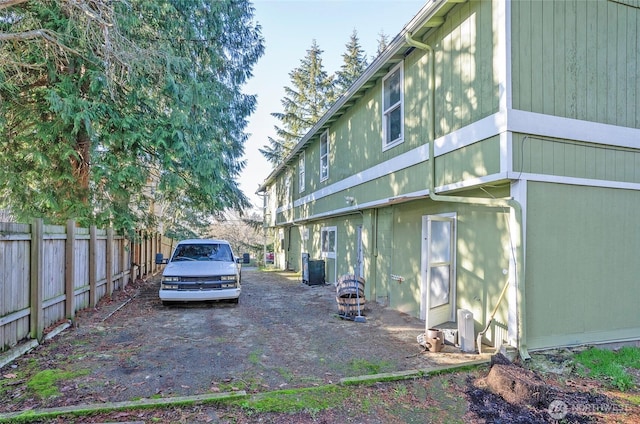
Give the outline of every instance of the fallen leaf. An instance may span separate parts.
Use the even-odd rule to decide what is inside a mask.
[[[13,379],[17,378],[17,375],[13,373],[11,373],[3,375],[4,378],[9,379]]]

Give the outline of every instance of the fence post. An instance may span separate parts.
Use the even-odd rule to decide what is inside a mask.
[[[106,263],[107,295],[110,296],[112,295],[114,290],[113,273],[113,257],[114,249],[113,245],[114,239],[114,232],[112,227],[107,228]]]
[[[149,259],[149,254],[151,250],[151,238],[148,231],[145,231],[145,253],[144,257],[145,261],[144,260],[145,266],[144,275],[148,275],[151,271]]]
[[[158,233],[154,231],[153,241],[153,245],[151,253],[152,254],[151,256],[152,260],[151,261],[153,273],[151,273],[155,275],[155,274],[158,270],[159,266],[155,263],[155,255],[160,251],[158,247]]]
[[[129,238],[123,237],[120,242],[121,242],[121,262],[122,264],[121,271],[123,274],[123,280],[121,286],[122,290],[131,282],[132,274],[134,266],[132,264],[132,256],[134,248],[134,244]]]
[[[97,304],[97,268],[96,264],[97,242],[97,229],[95,225],[90,226],[90,233],[89,256],[88,258],[89,262],[89,286],[90,284],[89,302],[91,307],[95,307]]]
[[[75,273],[76,263],[75,256],[76,236],[75,231],[76,225],[74,220],[68,220],[67,223],[66,233],[65,252],[65,314],[69,319],[73,319],[75,316]]]
[[[138,276],[136,272],[136,268],[137,266],[139,271],[140,267],[140,253],[139,255],[140,238],[141,232],[137,230],[132,239],[130,243],[131,247],[130,252],[130,281],[133,282],[137,281]]]
[[[43,219],[37,218],[33,220],[31,227],[30,278],[30,331],[31,337],[37,340],[42,340],[44,328],[43,307],[43,268],[44,244],[43,240],[44,236],[44,228]]]

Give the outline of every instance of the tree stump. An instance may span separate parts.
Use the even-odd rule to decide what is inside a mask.
[[[528,405],[536,407],[547,407],[553,396],[553,390],[541,379],[532,372],[512,364],[494,364],[485,380],[485,383],[488,389],[510,403],[520,405]]]

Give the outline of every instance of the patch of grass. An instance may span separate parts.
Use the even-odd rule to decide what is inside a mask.
[[[283,367],[278,367],[277,370],[278,374],[283,378],[289,382],[293,381],[294,375],[290,370],[290,369]]]
[[[406,396],[409,392],[409,391],[406,385],[402,384],[396,386],[393,390],[394,396],[397,398],[401,398]]]
[[[250,363],[254,365],[258,365],[260,362],[260,357],[262,352],[259,350],[255,350],[251,352],[250,353],[248,359]]]
[[[640,405],[640,396],[630,396],[628,399],[631,403],[636,405]]]
[[[214,386],[221,392],[226,392],[231,393],[243,390],[250,392],[259,392],[265,388],[263,379],[253,374],[253,373],[248,372],[235,377],[233,380],[227,380],[218,383],[214,383]]]
[[[352,359],[349,363],[349,367],[355,375],[369,375],[378,374],[382,372],[387,369],[391,369],[391,362],[387,361],[382,361],[372,362],[368,360],[364,359]]]
[[[27,386],[33,393],[42,398],[54,397],[60,394],[57,385],[58,381],[72,379],[78,376],[89,374],[90,370],[70,371],[65,371],[57,369],[49,369],[41,371],[36,374],[27,382]]]
[[[361,399],[359,406],[360,409],[365,412],[368,413],[373,410],[374,406],[380,403],[379,399],[371,401],[373,400],[368,396],[363,399]]]
[[[349,394],[349,389],[343,387],[332,385],[318,387],[281,390],[257,395],[247,399],[236,401],[237,405],[246,410],[251,412],[260,413],[270,412],[277,413],[292,413],[304,411],[311,413],[316,413],[340,405]]]
[[[575,355],[573,360],[576,365],[576,371],[579,375],[594,378],[603,378],[607,380],[611,386],[623,391],[629,390],[635,386],[633,378],[627,371],[628,368],[633,368],[640,369],[640,348],[630,347],[624,347],[617,351],[595,348],[590,348]]]

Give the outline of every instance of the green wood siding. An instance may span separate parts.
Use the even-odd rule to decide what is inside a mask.
[[[442,26],[437,29],[435,35],[426,41],[434,47],[436,59],[436,138],[497,112],[499,107],[498,64],[494,62],[495,56],[494,42],[497,38],[497,24],[494,20],[493,11],[494,6],[491,1],[468,1],[453,9]]]
[[[457,299],[456,308],[463,308],[473,312],[477,332],[483,327],[495,304],[506,279],[502,271],[509,268],[509,251],[511,244],[508,234],[508,212],[499,209],[445,202],[434,202],[427,199],[399,205],[393,207],[393,247],[389,252],[391,258],[386,276],[390,307],[419,317],[420,306],[422,230],[422,216],[456,212],[456,255]],[[503,303],[496,317],[501,323],[506,323],[507,302]],[[492,189],[492,195],[499,197],[508,196],[508,188]],[[390,279],[391,274],[403,277],[404,281],[400,282]],[[471,197],[482,193],[468,193]],[[382,259],[379,253],[378,260]]]
[[[311,215],[321,214],[345,207],[344,196],[350,196],[356,199],[357,205],[386,198],[401,197],[406,194],[426,189],[429,185],[430,171],[428,161],[388,174],[382,175],[376,179],[350,188],[346,190],[334,192],[331,196],[320,198],[298,210],[298,218]],[[439,157],[436,161],[436,170],[438,177],[437,186],[460,182],[473,178],[482,177],[500,172],[500,140],[497,136],[454,151]]]
[[[375,257],[376,275],[375,287],[376,301],[384,305],[388,306],[391,298],[390,293],[390,277],[391,263],[394,245],[393,244],[393,211],[391,207],[378,210],[376,226],[377,230],[377,239],[374,253]]]
[[[431,67],[428,53],[415,48],[404,60],[404,143],[385,151],[382,150],[381,105],[382,88],[381,79],[350,107],[348,111],[332,124],[329,130],[330,153],[329,158],[329,179],[323,182],[319,181],[319,133],[305,150],[306,158],[306,190],[301,195],[297,189],[297,170],[294,195],[296,199],[344,179],[429,142],[431,114],[429,110],[430,82]],[[436,52],[436,136],[442,136],[498,111],[498,86],[495,80],[493,39],[494,30],[492,2],[466,2],[455,7],[447,18],[445,25],[437,30],[427,41],[432,44]],[[417,175],[402,175],[404,171],[363,188],[368,193],[373,189],[382,191],[371,197],[376,198],[399,195],[416,190],[415,185],[404,181],[423,181],[424,167],[415,167]],[[332,205],[322,206],[317,210],[322,211],[344,204],[344,193],[338,193]],[[463,155],[454,155],[448,161],[458,158],[463,161],[468,158]],[[475,170],[468,170],[470,175]]]
[[[285,250],[286,262],[285,267],[289,270],[299,271],[301,267],[302,240],[301,227],[297,226],[291,226],[285,228]]]
[[[380,82],[372,88],[344,115],[332,127],[330,133],[332,153],[330,163],[329,179],[327,183],[338,181],[363,170],[380,161],[382,139],[380,101],[381,95],[381,86]],[[314,171],[314,178],[318,179],[318,173]]]
[[[522,0],[512,2],[512,68],[513,108],[552,115],[636,128],[640,128],[640,86],[637,82],[637,76],[640,69],[640,8],[613,1],[602,0],[592,1],[575,0],[555,1]]]
[[[490,139],[470,145],[441,156],[436,159],[436,186],[450,184],[498,173],[500,172],[500,138],[496,136]]]
[[[527,257],[525,294],[526,302],[528,344],[531,349],[620,339],[640,336],[640,314],[637,303],[640,298],[640,285],[638,281],[640,266],[637,255],[640,250],[640,231],[635,212],[640,209],[640,195],[637,191],[538,183],[529,183],[527,199]]]
[[[640,150],[575,142],[567,140],[552,140],[539,138],[518,134],[513,136],[513,155],[514,171],[589,179],[634,183],[640,183]]]

